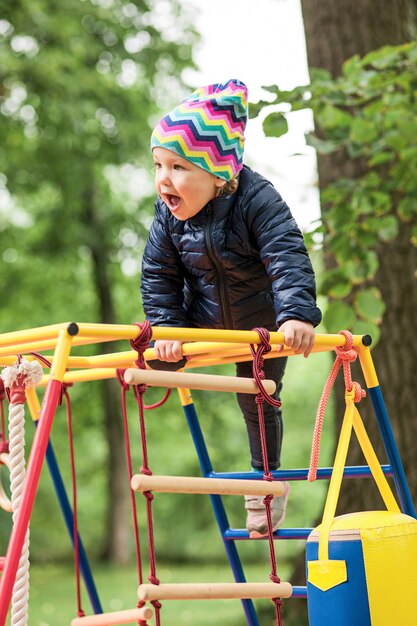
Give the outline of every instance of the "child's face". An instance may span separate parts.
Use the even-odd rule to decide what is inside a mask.
[[[184,221],[196,215],[208,202],[216,197],[219,189],[224,186],[225,181],[208,172],[166,148],[157,147],[152,150],[155,163],[155,184],[157,192],[175,217],[179,220]]]

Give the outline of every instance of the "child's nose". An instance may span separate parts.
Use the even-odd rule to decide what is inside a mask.
[[[158,181],[162,184],[169,185],[171,184],[170,172],[168,168],[163,168],[162,166],[157,172]]]

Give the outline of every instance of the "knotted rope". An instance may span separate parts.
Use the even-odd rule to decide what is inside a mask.
[[[358,354],[353,345],[353,336],[349,331],[343,330],[338,333],[343,335],[346,341],[344,346],[336,347],[336,358],[324,387],[318,406],[312,443],[312,447],[308,477],[308,481],[316,481],[319,457],[321,437],[325,412],[330,395],[341,366],[343,365],[344,378],[346,391],[350,393],[354,387],[354,402],[358,403],[362,398],[366,396],[366,391],[362,389],[360,385],[352,380],[351,365],[357,358]]]
[[[9,443],[10,465],[11,495],[13,514],[13,524],[16,521],[20,504],[25,474],[25,432],[24,423],[25,413],[24,408],[26,400],[25,393],[25,388],[34,386],[40,382],[43,372],[41,365],[36,361],[30,362],[19,357],[16,364],[3,369],[2,378],[9,397]],[[28,618],[29,580],[29,530],[28,528],[25,538],[13,589],[11,615],[11,626],[26,626]]]
[[[9,447],[6,434],[6,429],[4,409],[4,401],[6,396],[6,392],[2,378],[0,376],[0,453],[9,453]]]
[[[168,399],[168,392],[161,401],[149,406],[144,406],[143,396],[147,388],[145,384],[134,386],[134,396],[138,407],[139,425],[141,441],[142,465],[139,472],[148,475],[152,475],[148,461],[146,430],[144,416],[144,410],[158,407]],[[156,574],[156,562],[152,508],[153,494],[148,491],[143,493],[146,503],[150,573],[148,580],[153,584],[159,584],[160,582]],[[127,415],[126,394],[130,387],[125,382],[123,378],[124,370],[117,370],[117,377],[122,389],[122,407],[125,445],[129,482],[131,481],[133,474],[129,431]],[[138,353],[134,364],[141,369],[147,369],[143,355],[152,337],[152,331],[150,322],[146,321],[142,324],[136,323],[141,332],[135,339],[130,341],[130,345]],[[135,495],[134,491],[130,488],[131,505],[135,540],[138,581],[140,586],[143,581],[141,552]],[[158,599],[151,602],[155,609],[155,621],[157,626],[161,624],[160,610],[162,606]],[[147,626],[147,621],[139,620],[138,626]],[[140,600],[136,607],[141,608],[146,603]]]
[[[281,402],[271,397],[266,391],[262,383],[265,378],[265,374],[263,370],[264,362],[263,355],[267,353],[271,350],[269,330],[263,328],[253,328],[259,334],[260,340],[260,344],[256,346],[250,343],[250,348],[253,359],[253,375],[260,391],[256,396],[255,400],[257,405],[264,472],[263,479],[267,481],[272,481],[273,477],[269,469],[264,413],[263,405],[264,401],[273,406],[277,407],[281,406]],[[274,496],[270,494],[263,499],[267,519],[268,537],[271,567],[270,580],[275,583],[280,583],[281,580],[277,574],[277,567],[273,536],[271,506]],[[282,626],[282,621],[281,608],[283,603],[281,599],[277,597],[272,599],[275,606],[276,626]]]

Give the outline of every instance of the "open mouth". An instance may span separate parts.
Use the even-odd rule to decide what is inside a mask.
[[[179,196],[172,194],[168,194],[165,196],[169,209],[174,212],[178,209],[179,205],[180,205],[181,199]]]

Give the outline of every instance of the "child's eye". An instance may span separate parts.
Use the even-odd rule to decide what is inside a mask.
[[[175,164],[174,167],[174,169],[178,170],[182,170],[184,169],[183,166],[179,165],[180,164]]]
[[[154,162],[154,165],[155,169],[159,169],[161,166],[161,164],[157,162]]]

